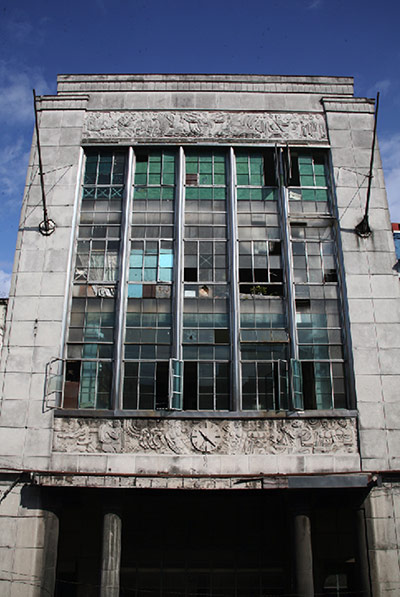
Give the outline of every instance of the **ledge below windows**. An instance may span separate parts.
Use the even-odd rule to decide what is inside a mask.
[[[152,410],[104,410],[82,409],[67,409],[55,408],[55,416],[65,418],[83,418],[106,419],[112,420],[117,418],[124,419],[128,418],[141,419],[198,419],[202,420],[207,419],[274,419],[311,418],[315,419],[348,418],[358,418],[358,410],[339,409],[311,410],[275,411],[183,411],[161,409],[156,411]]]

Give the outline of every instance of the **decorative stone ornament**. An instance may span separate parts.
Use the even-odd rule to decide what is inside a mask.
[[[83,133],[84,140],[116,140],[136,142],[150,142],[155,140],[159,143],[175,141],[181,139],[188,141],[212,141],[281,142],[298,141],[327,142],[326,122],[323,115],[316,113],[294,113],[250,112],[194,111],[160,111],[131,111],[89,112],[86,116]]]
[[[351,418],[328,418],[258,419],[217,419],[213,421],[180,419],[133,419],[129,418],[117,419],[88,418],[56,418],[53,450],[57,452],[112,453],[203,454],[209,453],[230,455],[273,454],[318,454],[357,453],[356,420]]]

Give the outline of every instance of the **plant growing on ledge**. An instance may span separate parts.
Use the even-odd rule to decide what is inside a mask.
[[[250,294],[255,295],[261,295],[265,296],[269,294],[266,286],[256,285],[257,286],[252,286],[250,289]]]

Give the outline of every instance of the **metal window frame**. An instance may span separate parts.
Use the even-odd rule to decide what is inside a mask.
[[[230,300],[229,304],[231,367],[231,411],[240,412],[241,378],[239,334],[240,330],[240,301],[238,273],[238,232],[237,193],[238,186],[236,176],[235,147],[224,147],[227,185],[216,185],[227,188],[226,212],[227,218],[227,237],[228,285],[230,282]],[[127,298],[131,221],[134,184],[135,150],[129,146],[127,161],[127,166],[121,226],[119,274],[119,282],[117,286],[113,381],[112,386],[112,410],[117,411],[122,410],[123,376],[123,351],[125,331],[124,327]],[[172,357],[169,362],[182,362],[183,310],[183,269],[184,253],[183,248],[185,191],[186,187],[185,172],[185,149],[179,146],[175,174],[175,188],[174,227],[175,232],[172,307]],[[276,165],[278,178],[277,204],[283,243],[281,256],[283,261],[285,294],[284,299],[287,311],[290,352],[290,360],[297,363],[298,349],[292,256],[290,232],[289,189],[284,180],[283,147],[275,148]],[[84,150],[81,148],[75,203],[73,235],[76,244],[78,238],[77,225],[80,209],[81,190],[84,186],[83,181]],[[74,250],[71,242],[69,260],[71,265],[66,284],[69,298],[65,303],[61,358],[65,356],[67,323],[72,292],[72,266]],[[333,223],[334,235],[335,256],[337,263],[341,261],[336,218]],[[327,188],[330,207],[333,205],[334,187],[328,176],[328,184]],[[345,290],[342,272],[340,288],[340,298]],[[252,262],[254,271],[254,241],[250,240],[252,247]],[[292,372],[290,372],[289,386],[293,387]],[[329,176],[328,165],[329,156],[326,160],[325,168]],[[172,409],[172,390],[170,390],[170,404]],[[309,214],[303,213],[301,217],[305,220]],[[215,243],[219,239],[205,239]],[[161,238],[146,240],[155,240],[160,244]],[[202,239],[192,239],[198,244]],[[342,335],[346,326],[341,325]],[[172,367],[169,375],[172,379]],[[204,146],[208,151],[210,146]],[[314,165],[313,174],[315,180]]]

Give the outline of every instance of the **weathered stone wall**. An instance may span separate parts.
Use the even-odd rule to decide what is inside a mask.
[[[393,267],[396,261],[379,150],[375,151],[369,218],[372,235],[367,238],[361,238],[354,233],[354,228],[362,219],[365,209],[374,122],[373,105],[366,100],[337,98],[324,100],[332,155],[344,264],[356,388],[356,397],[360,429],[360,451],[363,469],[368,470],[398,469],[400,462],[400,377],[399,373],[400,353],[400,286],[397,274]]]
[[[385,482],[381,487],[374,488],[366,501],[365,508],[368,543],[368,548],[371,578],[373,590],[373,597],[386,597],[400,594],[400,483]]]
[[[1,563],[0,590],[1,597],[11,597],[15,595],[38,597],[45,594],[42,589],[44,583],[43,570],[43,562],[46,527],[45,520],[46,514],[42,507],[39,488],[26,486],[24,481],[20,481],[15,486],[16,476],[4,476],[0,483],[0,490],[2,498],[0,505],[0,559]]]

